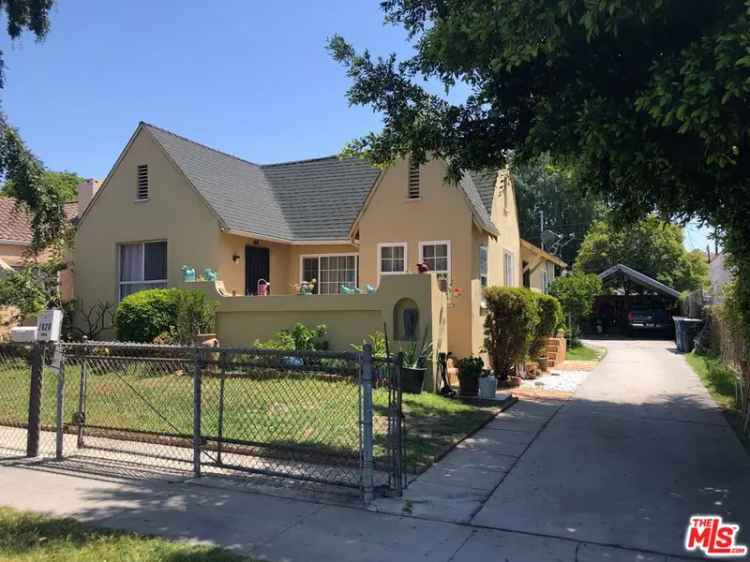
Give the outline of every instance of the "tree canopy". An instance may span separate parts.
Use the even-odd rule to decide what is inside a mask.
[[[65,171],[57,171],[45,170],[43,173],[43,180],[50,188],[60,193],[61,197],[66,201],[74,201],[77,197],[77,186],[86,180],[75,172]],[[18,197],[15,186],[12,180],[7,180],[0,188],[0,194],[11,197]]]
[[[639,271],[679,291],[692,290],[704,287],[708,281],[708,266],[703,252],[689,253],[683,245],[683,231],[681,227],[660,220],[656,217],[651,216],[632,225],[621,227],[609,220],[599,220],[594,223],[584,239],[574,265],[575,269],[589,273],[600,273],[612,266],[621,263]]]
[[[545,239],[545,249],[554,253],[569,264],[573,263],[586,233],[594,220],[604,214],[604,206],[596,196],[583,197],[575,190],[569,174],[551,163],[548,155],[542,155],[540,158],[511,168],[518,204],[520,234],[522,238],[540,246],[541,242],[541,214],[543,214],[545,231],[551,231],[558,235],[557,250],[550,240]]]

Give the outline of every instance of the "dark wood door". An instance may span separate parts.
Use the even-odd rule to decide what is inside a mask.
[[[245,251],[245,263],[246,295],[256,295],[258,282],[261,278],[270,283],[270,250],[266,248],[254,246],[246,246]]]

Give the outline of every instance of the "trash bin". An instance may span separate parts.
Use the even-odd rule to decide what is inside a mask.
[[[699,319],[680,317],[674,317],[675,327],[675,340],[678,352],[688,353],[694,348],[694,340],[702,328],[704,321]]]

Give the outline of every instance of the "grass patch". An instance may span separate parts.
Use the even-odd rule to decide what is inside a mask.
[[[499,412],[500,408],[494,403],[469,403],[446,398],[437,394],[423,393],[419,395],[403,394],[403,406],[407,429],[406,441],[407,463],[408,468],[420,472],[427,468],[464,438],[481,427]]]
[[[739,439],[749,454],[750,452],[750,440],[741,433],[741,415],[736,402],[735,385],[737,377],[733,371],[723,365],[719,357],[698,354],[694,351],[685,356],[688,363],[701,380],[711,396],[723,412],[729,423],[735,431]]]
[[[192,545],[184,542],[175,542],[121,531],[97,529],[82,524],[72,519],[52,518],[30,513],[16,511],[9,508],[0,507],[0,560],[12,562],[62,561],[77,562],[127,561],[132,562],[150,561],[173,562],[251,562],[250,558],[239,556],[217,547]]]
[[[227,377],[224,382],[223,438],[275,445],[303,445],[311,449],[357,459],[359,454],[359,387],[355,378],[333,377],[322,373],[276,372]],[[193,430],[193,383],[190,375],[180,371],[165,371],[163,366],[150,367],[146,364],[106,360],[108,371],[89,372],[86,385],[86,424],[93,427],[182,435],[188,444]],[[494,402],[489,406],[465,403],[429,393],[403,394],[403,405],[406,427],[406,461],[409,469],[424,469],[468,434],[476,430],[499,411]],[[26,422],[30,373],[24,361],[5,360],[0,369],[0,422]],[[218,376],[204,376],[202,384],[202,433],[209,438],[218,436],[221,382]],[[376,460],[384,458],[387,432],[388,389],[378,387],[374,392]],[[64,421],[71,425],[79,404],[81,372],[79,365],[69,364],[65,367]],[[42,424],[49,426],[55,425],[56,375],[45,373],[42,391]]]
[[[604,353],[603,350],[601,350],[589,347],[582,344],[578,344],[567,349],[566,356],[566,360],[575,361],[587,361],[598,362],[602,357]]]

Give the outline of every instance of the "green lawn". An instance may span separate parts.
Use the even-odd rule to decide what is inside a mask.
[[[241,557],[219,548],[207,546],[199,546],[129,533],[88,527],[72,519],[51,518],[0,507],[0,559],[9,562],[64,562],[159,562],[230,562],[251,561],[251,558]]]
[[[279,445],[305,445],[316,451],[324,451],[358,458],[359,442],[359,390],[356,380],[322,374],[266,374],[227,377],[224,384],[224,415],[223,434],[225,438]],[[107,369],[87,377],[86,425],[191,436],[193,421],[193,388],[191,376],[178,370],[132,364],[127,367],[110,362]],[[423,469],[456,443],[490,419],[498,409],[463,403],[432,394],[423,393],[419,395],[404,394],[404,409],[406,420],[406,458],[408,467]],[[6,360],[0,373],[0,421],[26,421],[30,373],[21,359],[15,364]],[[202,387],[202,427],[204,436],[215,437],[219,433],[220,377],[205,375]],[[71,423],[79,404],[80,382],[80,366],[68,365],[65,370],[64,410],[66,423]],[[383,456],[387,424],[388,393],[386,389],[376,389],[373,396],[375,409],[376,458]],[[55,423],[56,376],[45,373],[43,386],[42,423],[51,426]]]
[[[597,349],[580,344],[567,348],[566,360],[577,361],[599,361],[602,357],[604,353],[603,350]]]
[[[735,385],[736,375],[721,362],[720,358],[708,355],[700,355],[694,351],[686,356],[688,363],[700,378],[712,397],[722,410],[748,452],[750,453],[750,440],[741,434],[741,417],[735,399]]]

